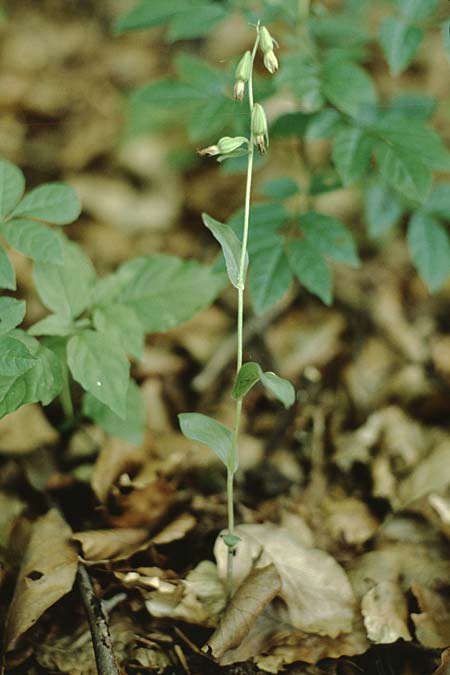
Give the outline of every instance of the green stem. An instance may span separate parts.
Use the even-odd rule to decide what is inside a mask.
[[[244,225],[240,261],[239,265],[238,288],[237,343],[236,373],[238,374],[243,362],[243,329],[244,307],[244,295],[246,271],[245,267],[247,252],[253,168],[254,150],[254,141],[252,132],[250,138],[247,169],[244,215]],[[232,440],[232,451],[227,473],[227,499],[228,531],[229,535],[234,535],[234,475],[238,461],[238,442],[242,405],[242,399],[237,399],[236,404],[235,417]],[[250,114],[250,120],[253,110],[254,103],[253,92],[253,65],[260,38],[258,25],[256,38],[252,52],[252,59],[251,70],[248,85],[248,91]],[[230,599],[233,591],[233,561],[235,546],[228,546],[227,563],[227,598]]]

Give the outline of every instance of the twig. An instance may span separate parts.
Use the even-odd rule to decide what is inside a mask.
[[[92,638],[98,675],[119,675],[118,667],[114,656],[111,638],[105,614],[101,602],[95,593],[92,581],[85,567],[80,563],[78,567],[77,576],[77,585],[85,607]]]

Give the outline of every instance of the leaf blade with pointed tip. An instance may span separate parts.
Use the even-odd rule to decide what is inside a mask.
[[[182,413],[178,415],[181,431],[188,438],[206,445],[211,448],[227,468],[234,472],[237,468],[237,456],[233,465],[228,466],[232,459],[232,432],[214,419],[200,413]]]
[[[13,217],[32,217],[53,224],[63,225],[68,224],[76,220],[80,214],[81,210],[81,205],[75,191],[71,186],[61,183],[48,183],[39,186],[28,193],[16,207],[12,213]]]
[[[9,244],[19,252],[37,261],[45,263],[62,264],[63,260],[63,247],[59,234],[51,229],[45,224],[31,220],[20,218],[7,221],[9,222],[0,224],[0,230]]]
[[[292,240],[288,243],[287,252],[288,260],[292,271],[302,284],[312,293],[318,296],[326,305],[330,305],[332,300],[332,276],[329,268],[322,255],[311,244],[304,240]]]
[[[234,385],[231,396],[236,400],[243,398],[250,390],[261,378],[261,367],[255,362],[247,362],[241,366]]]
[[[11,212],[21,199],[25,189],[25,180],[23,174],[20,169],[10,162],[4,160],[0,160],[0,217],[5,217]]]
[[[205,225],[211,232],[221,246],[225,260],[228,276],[232,285],[238,288],[242,285],[243,280],[239,280],[239,273],[242,250],[242,245],[237,237],[229,225],[220,222],[211,217],[207,214],[203,212],[202,218]],[[248,254],[246,253],[244,268],[244,280],[248,267]]]
[[[14,377],[21,375],[34,366],[35,358],[23,343],[10,335],[2,335],[0,338],[0,372],[1,376]]]
[[[295,390],[292,384],[287,380],[270,371],[262,372],[260,378],[264,387],[269,391],[287,408],[291,407],[295,403],[296,395]]]
[[[7,297],[0,297],[0,334],[6,333],[13,329],[21,323],[25,315],[26,307],[25,301],[19,301],[13,298]]]
[[[450,240],[446,230],[440,222],[428,214],[418,211],[412,217],[408,226],[407,241],[409,250],[414,263],[419,274],[431,291],[437,291],[446,281],[450,273]]]

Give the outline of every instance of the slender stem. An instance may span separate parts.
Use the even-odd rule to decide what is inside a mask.
[[[246,265],[250,210],[252,180],[254,152],[254,142],[253,135],[251,132],[248,156],[244,214],[244,225],[240,260],[239,265],[238,290],[237,341],[237,349],[236,372],[238,374],[243,362],[243,331],[244,309],[244,292],[246,276]],[[238,462],[238,442],[242,405],[242,399],[237,399],[232,440],[232,451],[227,473],[227,499],[228,531],[229,535],[234,535],[234,475]],[[250,113],[250,120],[252,115],[254,105],[253,90],[253,65],[260,38],[258,25],[256,37],[252,52],[251,70],[248,85],[248,93]],[[231,598],[233,587],[233,561],[235,546],[229,544],[227,558],[227,599]]]

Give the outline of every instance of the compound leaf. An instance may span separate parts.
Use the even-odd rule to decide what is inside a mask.
[[[287,253],[288,260],[292,271],[303,285],[311,292],[319,297],[326,305],[330,305],[332,301],[332,274],[325,260],[320,252],[306,240],[292,240],[288,242]]]
[[[333,146],[332,155],[335,164],[339,175],[344,185],[349,185],[357,181],[366,173],[370,161],[373,142],[371,138],[365,134],[364,130],[356,127],[340,130],[335,137]]]
[[[411,25],[406,22],[396,18],[388,17],[383,20],[380,27],[379,40],[389,66],[390,70],[393,75],[398,75],[411,63],[423,38],[423,32],[419,27]]]

